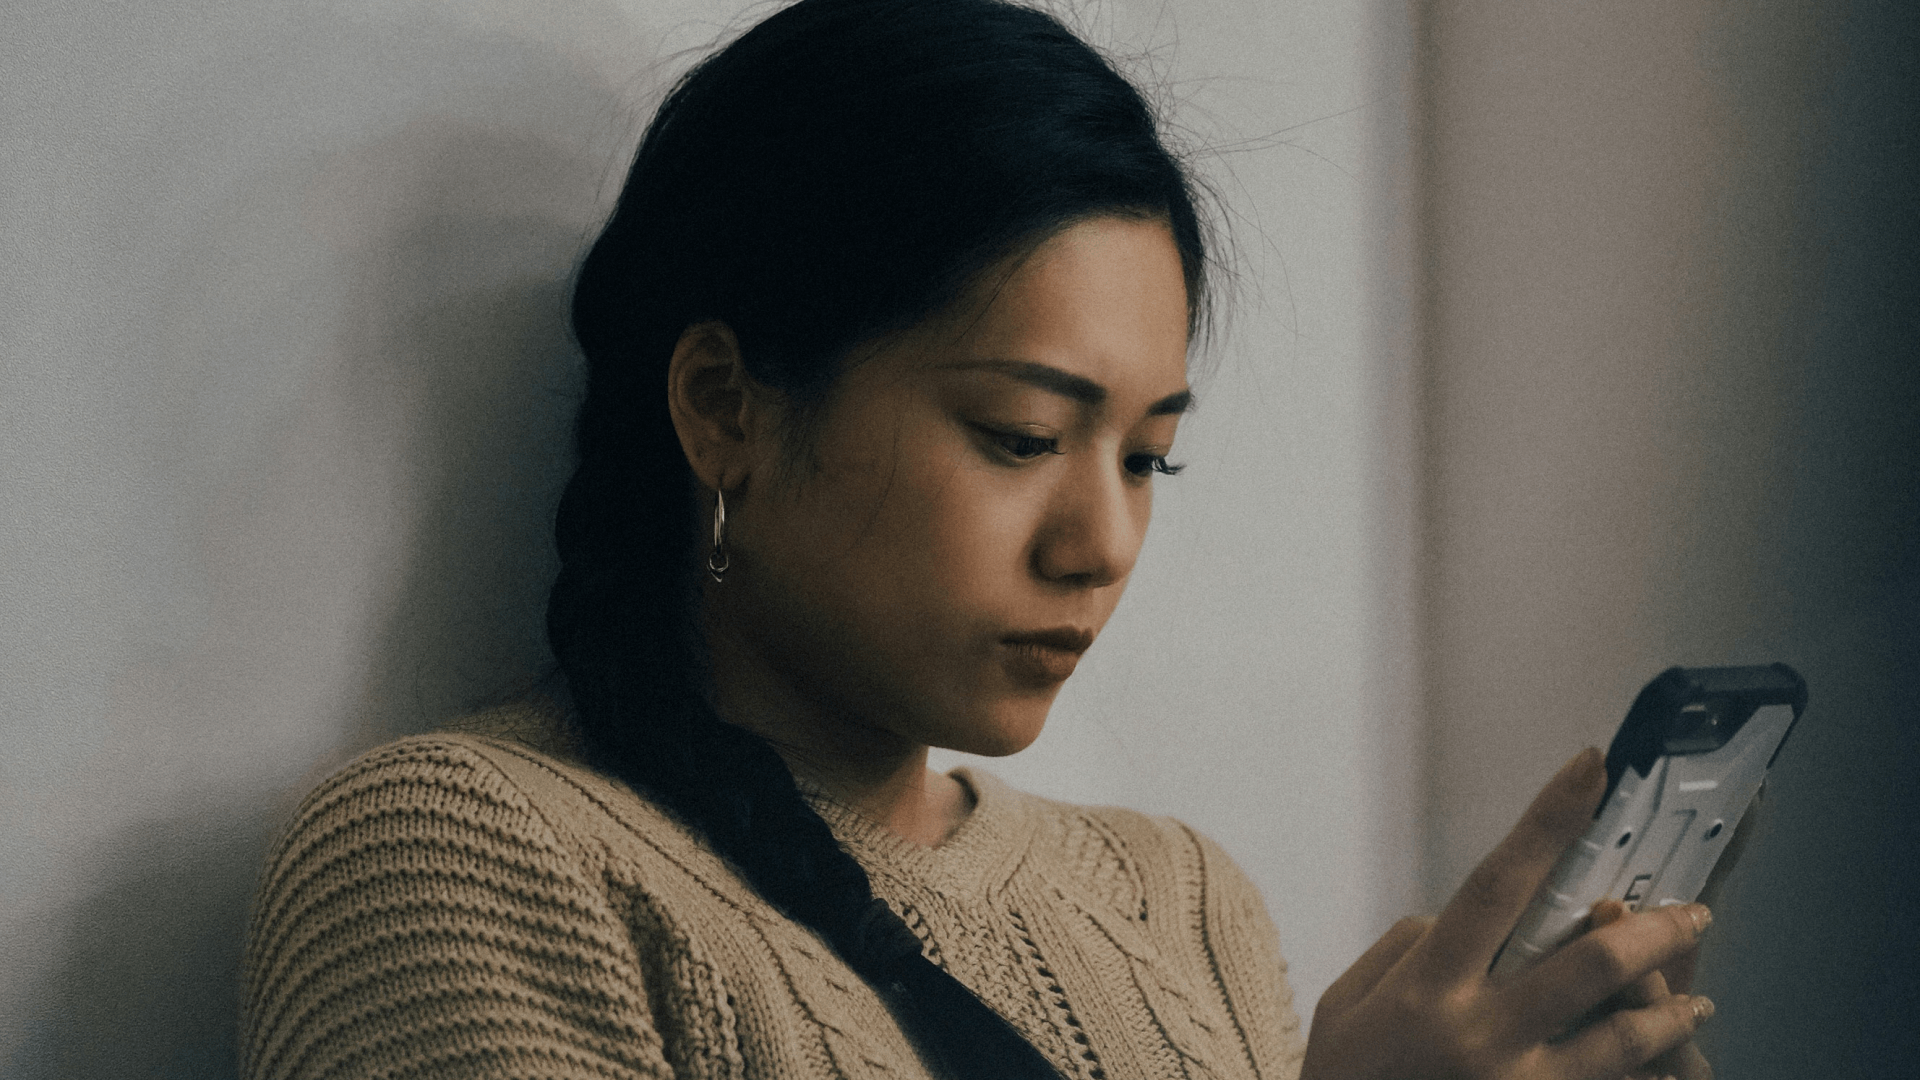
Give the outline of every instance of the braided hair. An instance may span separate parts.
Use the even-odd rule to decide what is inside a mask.
[[[549,599],[547,630],[593,764],[657,800],[705,838],[768,902],[818,934],[878,991],[933,1066],[952,1077],[1057,1077],[1055,1070],[1014,1029],[930,960],[800,794],[786,764],[765,740],[716,716],[699,620],[700,525],[693,476],[667,411],[667,370],[684,329],[711,319],[733,329],[748,374],[802,410],[821,402],[853,346],[928,318],[995,262],[1094,214],[1150,215],[1168,223],[1182,261],[1192,322],[1203,312],[1205,249],[1189,176],[1163,144],[1149,104],[1105,59],[1047,14],[999,0],[801,0],[769,17],[681,78],[648,127],[612,217],[579,269],[571,323],[587,362],[587,390],[575,431],[578,464],[559,505],[555,533],[562,567]]]

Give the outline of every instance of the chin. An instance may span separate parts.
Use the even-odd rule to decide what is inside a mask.
[[[1037,739],[1045,723],[1054,695],[1049,693],[1041,700],[1025,697],[1000,702],[980,715],[970,717],[931,743],[942,748],[985,757],[1004,757],[1023,751]]]

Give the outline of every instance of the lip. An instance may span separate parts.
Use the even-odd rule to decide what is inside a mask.
[[[1054,687],[1063,682],[1074,672],[1080,657],[1092,643],[1096,635],[1093,631],[1068,626],[1005,636],[1001,641],[1006,650],[1004,664],[1009,674],[1017,683],[1041,689]]]

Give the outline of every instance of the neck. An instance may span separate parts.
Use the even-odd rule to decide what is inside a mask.
[[[866,756],[854,757],[822,753],[818,744],[798,745],[783,743],[767,734],[795,774],[824,790],[831,798],[899,836],[926,847],[937,847],[953,833],[971,808],[971,798],[960,783],[927,767],[927,746],[912,746],[903,755],[883,761]]]
[[[709,621],[707,628],[717,711],[723,720],[749,730],[768,740],[796,775],[823,789],[830,797],[905,839],[932,848],[944,842],[972,809],[971,797],[962,783],[927,768],[929,746],[905,738],[873,722],[848,718],[843,711],[825,708],[781,678],[748,644]]]

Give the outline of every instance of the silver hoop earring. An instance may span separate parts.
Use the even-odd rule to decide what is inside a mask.
[[[730,554],[724,549],[726,516],[723,493],[717,490],[713,524],[713,536],[712,547],[707,562],[707,569],[712,580],[717,583],[721,582],[730,565]]]

